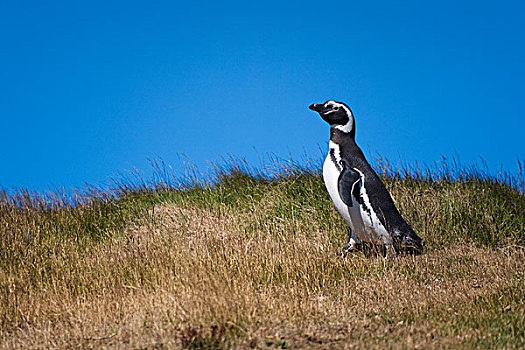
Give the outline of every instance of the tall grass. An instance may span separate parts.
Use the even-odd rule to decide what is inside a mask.
[[[386,161],[378,158],[376,167],[404,217],[425,241],[426,253],[420,257],[367,257],[357,254],[344,259],[334,255],[345,242],[345,228],[324,188],[318,162],[299,164],[272,159],[258,168],[230,156],[204,173],[190,164],[185,173],[176,176],[162,161],[154,162],[154,176],[146,178],[137,171],[121,175],[107,190],[90,187],[74,192],[56,191],[43,194],[26,190],[0,191],[0,348],[103,347],[149,348],[300,347],[318,348],[355,346],[371,348],[423,346],[428,347],[522,347],[525,340],[523,269],[525,261],[525,201],[522,171],[515,177],[502,173],[493,177],[481,167],[458,168],[458,164],[443,162],[437,167],[406,167],[396,170]]]

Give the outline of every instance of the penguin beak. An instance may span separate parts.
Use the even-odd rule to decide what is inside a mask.
[[[320,113],[323,106],[322,104],[311,104],[309,107],[309,109],[317,112]]]

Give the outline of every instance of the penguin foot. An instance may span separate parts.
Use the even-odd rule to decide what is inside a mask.
[[[355,252],[360,251],[362,247],[360,243],[356,243],[355,241],[352,241],[347,244],[347,245],[343,247],[341,251],[336,254],[339,256],[345,257],[349,254],[353,254]]]

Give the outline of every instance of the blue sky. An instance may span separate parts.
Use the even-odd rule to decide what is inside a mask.
[[[161,158],[179,172],[181,153],[201,167],[230,153],[254,163],[268,152],[283,158],[318,157],[327,144],[328,126],[307,105],[331,99],[347,102],[355,113],[358,143],[370,159],[378,154],[396,162],[435,164],[442,154],[468,164],[482,157],[495,173],[500,167],[517,172],[517,160],[525,158],[525,127],[522,105],[525,100],[525,1],[445,1],[429,3],[418,1],[231,2],[123,1],[59,2],[1,1],[0,10],[0,119],[3,131],[0,140],[0,187],[26,187],[42,190],[55,187],[78,187],[84,184],[103,184],[125,169],[150,170],[149,158]]]

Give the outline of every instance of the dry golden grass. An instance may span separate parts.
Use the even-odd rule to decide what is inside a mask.
[[[118,348],[227,347],[364,348],[449,347],[482,345],[493,346],[492,333],[506,327],[505,336],[516,340],[508,346],[524,344],[524,250],[489,250],[465,244],[438,249],[418,257],[403,256],[386,259],[357,255],[344,259],[335,256],[329,233],[303,231],[299,224],[278,223],[255,235],[245,233],[250,214],[239,214],[163,206],[156,208],[154,222],[129,228],[125,235],[112,238],[82,253],[67,244],[57,246],[56,257],[51,260],[56,275],[52,282],[29,283],[24,276],[3,274],[2,283],[10,289],[3,295],[16,318],[2,328],[2,348]]]
[[[214,188],[143,194],[129,194],[130,204],[124,200],[55,210],[16,207],[5,200],[0,212],[2,258],[0,274],[0,349],[97,348],[147,349],[196,348],[315,348],[523,348],[525,343],[525,250],[523,246],[523,217],[515,218],[523,207],[523,195],[513,193],[519,201],[503,206],[488,207],[485,214],[472,210],[486,188],[470,189],[471,184],[444,184],[406,183],[390,180],[386,181],[402,211],[426,241],[428,249],[422,256],[366,257],[360,253],[342,259],[334,254],[346,242],[344,227],[326,195],[319,176],[308,175],[275,182],[260,181],[252,178],[223,179],[223,184]],[[487,232],[469,234],[472,227],[486,228]],[[469,222],[458,221],[458,209]],[[103,228],[92,231],[93,222]],[[502,224],[508,231],[499,233]]]

